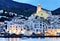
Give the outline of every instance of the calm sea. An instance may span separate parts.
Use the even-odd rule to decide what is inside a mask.
[[[60,41],[60,38],[0,38],[0,41]]]

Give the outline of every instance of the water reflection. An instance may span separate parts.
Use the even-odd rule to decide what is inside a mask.
[[[20,38],[5,38],[6,41],[20,41]]]
[[[60,41],[60,38],[55,38],[57,37],[51,38],[47,37],[49,38],[42,38],[38,37],[40,38],[0,38],[0,41]]]

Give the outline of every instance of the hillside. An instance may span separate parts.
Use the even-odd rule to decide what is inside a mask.
[[[0,11],[2,9],[8,12],[13,12],[18,14],[19,15],[29,16],[33,13],[36,12],[36,7],[35,6],[23,3],[19,3],[11,0],[0,0]]]
[[[52,14],[55,15],[60,15],[60,8],[55,9],[57,10],[52,11]]]

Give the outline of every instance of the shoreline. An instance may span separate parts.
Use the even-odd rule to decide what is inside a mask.
[[[47,38],[50,37],[48,38],[60,37],[60,36],[0,36],[0,38],[24,38],[22,37],[31,38]]]

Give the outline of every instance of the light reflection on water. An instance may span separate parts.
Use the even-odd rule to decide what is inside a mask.
[[[60,38],[0,38],[0,41],[60,41]]]

